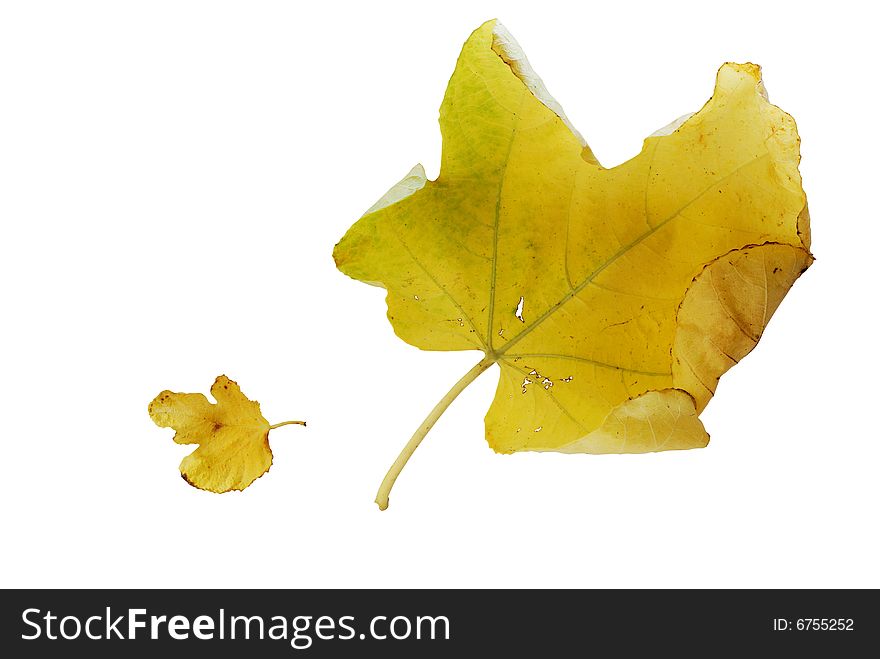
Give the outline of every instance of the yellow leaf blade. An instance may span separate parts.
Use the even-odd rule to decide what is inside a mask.
[[[185,444],[199,444],[198,448],[181,461],[180,470],[184,479],[194,487],[218,493],[244,489],[268,470],[272,463],[272,454],[268,441],[270,425],[262,415],[258,402],[250,400],[242,393],[237,383],[224,376],[218,376],[210,391],[217,403],[212,404],[201,394],[162,392],[149,404],[149,415],[158,426],[175,428],[174,442]]]
[[[713,384],[722,373],[717,354],[695,344],[711,336],[734,354],[743,352],[711,329],[731,321],[720,299],[712,300],[699,278],[709,264],[751,246],[743,264],[759,255],[783,260],[763,288],[750,287],[733,294],[742,312],[752,316],[760,299],[761,330],[798,273],[809,265],[809,215],[798,169],[800,141],[794,119],[769,102],[758,65],[726,63],[717,72],[714,93],[704,107],[646,138],[641,153],[617,167],[603,168],[533,71],[508,32],[492,20],[478,28],[465,43],[439,112],[444,147],[438,180],[426,180],[420,166],[353,225],[333,251],[338,268],[351,277],[387,288],[388,318],[399,337],[424,350],[480,350],[502,370],[494,399],[486,417],[486,438],[496,451],[542,450],[624,451],[703,446],[708,439],[696,415],[704,408]],[[668,426],[674,411],[682,413],[669,441],[654,443],[650,430]],[[619,428],[628,428],[640,438],[619,442]],[[699,362],[687,373],[680,365],[685,359]],[[702,328],[699,336],[689,336],[688,323]]]

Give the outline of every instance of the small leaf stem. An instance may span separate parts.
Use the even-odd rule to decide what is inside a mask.
[[[437,404],[419,427],[405,446],[387,473],[378,491],[375,501],[381,510],[387,509],[389,502],[389,494],[397,478],[411,456],[424,438],[445,411],[461,392],[475,380],[481,374],[497,361],[494,355],[485,357],[465,374],[447,393]]]
[[[285,421],[269,426],[269,430],[275,429],[283,426],[295,424],[293,425],[300,425],[305,426],[307,425],[305,421]]]

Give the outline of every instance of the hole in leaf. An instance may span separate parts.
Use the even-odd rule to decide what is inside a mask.
[[[523,313],[524,301],[524,297],[521,296],[516,309],[514,313],[516,317],[519,321],[524,323]]]

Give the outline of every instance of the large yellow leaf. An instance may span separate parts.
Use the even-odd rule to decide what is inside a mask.
[[[200,444],[198,448],[181,461],[180,470],[182,477],[193,487],[219,493],[244,489],[268,470],[272,463],[272,454],[268,441],[269,430],[288,424],[306,425],[301,421],[288,421],[272,425],[262,416],[259,403],[250,400],[242,393],[237,383],[222,375],[217,377],[210,391],[217,403],[213,405],[204,395],[197,393],[178,393],[163,391],[151,402],[148,409],[150,416],[158,426],[175,428],[174,442],[181,444]]]
[[[428,181],[419,165],[350,229],[333,252],[338,268],[353,278],[386,287],[389,320],[399,337],[424,350],[480,350],[486,355],[431,414],[390,473],[377,501],[387,506],[387,490],[421,437],[460,390],[492,364],[500,365],[500,383],[486,418],[486,437],[495,451],[638,452],[704,447],[709,438],[697,416],[713,393],[719,376],[751,350],[789,287],[810,264],[809,221],[799,173],[799,140],[794,120],[767,100],[758,65],[727,63],[718,71],[714,95],[700,111],[648,137],[639,155],[612,169],[602,167],[529,66],[517,44],[501,26],[489,21],[474,32],[464,46],[441,108],[442,164],[438,180]]]

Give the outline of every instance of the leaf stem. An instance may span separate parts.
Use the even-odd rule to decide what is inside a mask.
[[[287,425],[292,425],[292,424],[305,426],[307,425],[305,421],[286,421],[271,425],[270,424],[269,430],[275,429]]]
[[[465,374],[447,393],[437,404],[412,436],[388,471],[378,491],[375,501],[381,510],[387,509],[389,502],[389,494],[397,478],[411,456],[424,438],[445,411],[461,392],[475,380],[481,374],[497,361],[494,355],[485,357]]]

